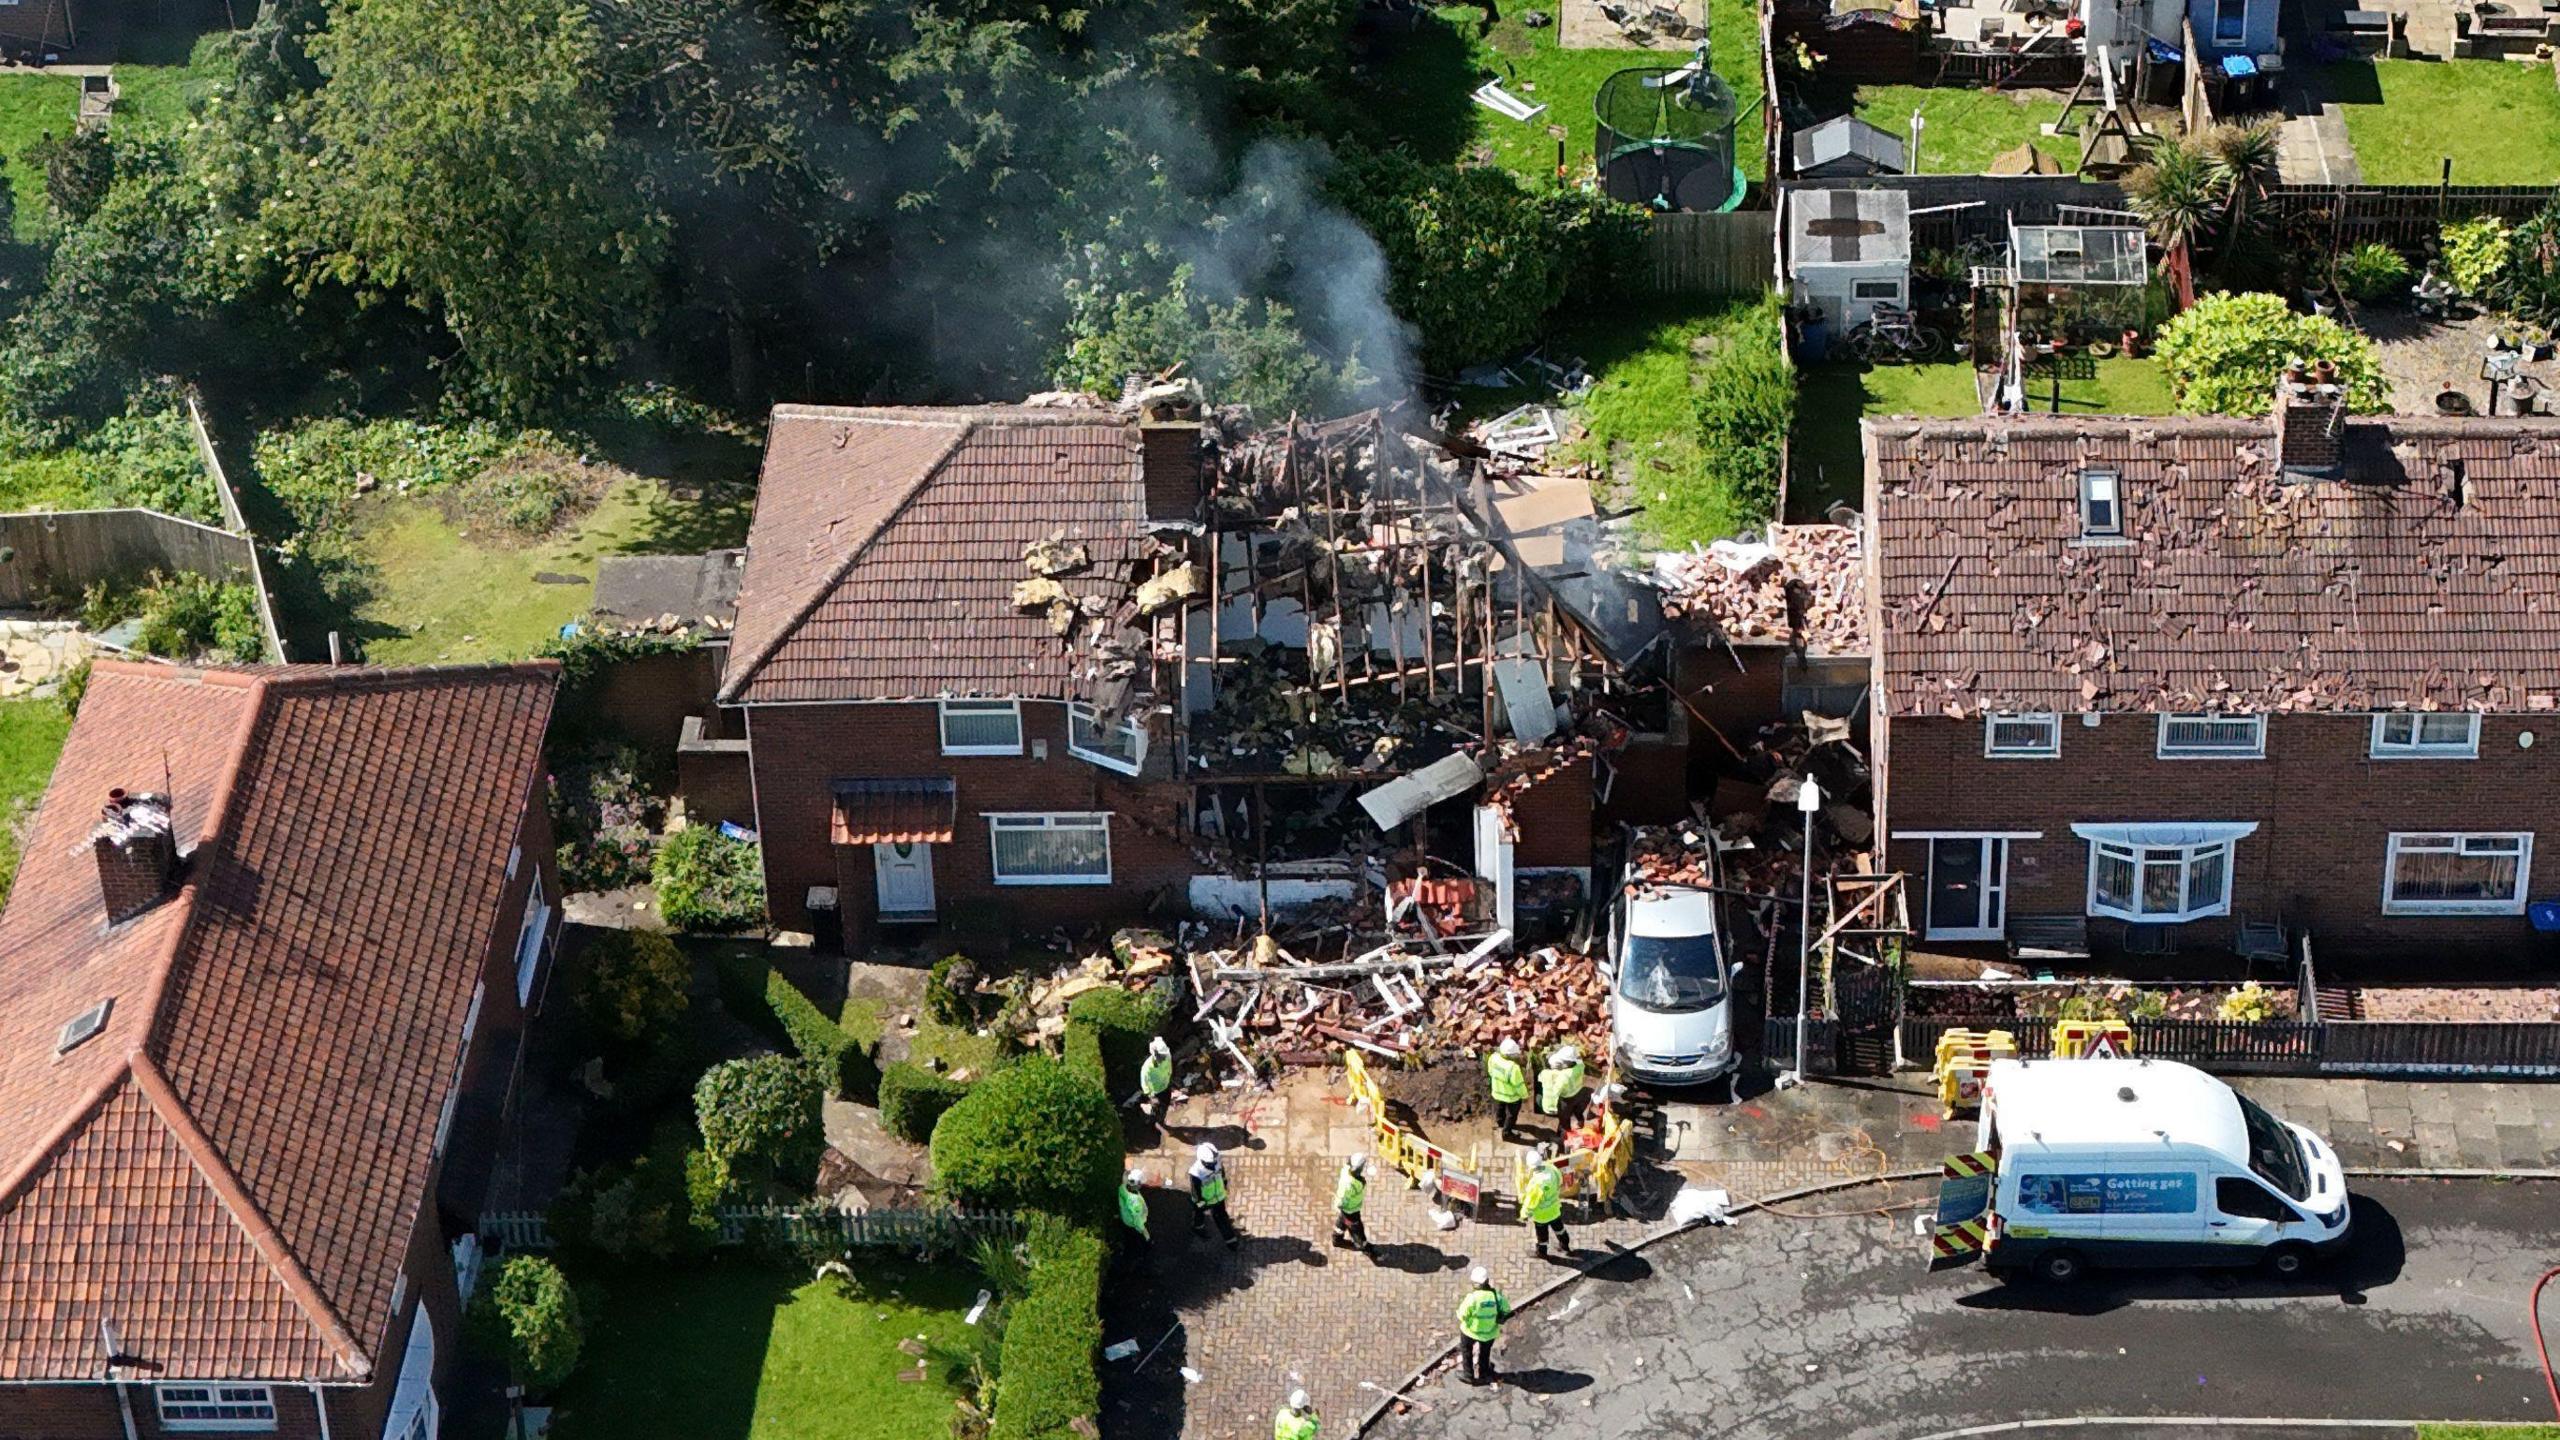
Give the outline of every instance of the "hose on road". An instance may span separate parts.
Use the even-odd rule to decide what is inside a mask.
[[[2554,1267],[2545,1272],[2536,1282],[2529,1298],[2528,1307],[2531,1329],[2549,1394],[2554,1407],[2555,1419],[2560,1419],[2560,1378],[2556,1378],[2550,1351],[2543,1335],[2540,1305],[2543,1290],[2556,1278],[2560,1278],[2560,1267]]]

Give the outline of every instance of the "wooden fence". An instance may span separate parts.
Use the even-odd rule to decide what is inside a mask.
[[[2490,214],[2515,223],[2532,217],[2560,196],[2553,187],[2478,187],[2443,184],[2430,186],[2333,186],[2285,185],[2274,188],[2267,203],[2279,231],[2299,241],[2329,245],[2335,251],[2378,240],[2411,251],[2436,242],[2441,225]]]
[[[0,513],[0,547],[6,547],[6,559],[0,559],[0,608],[34,607],[49,597],[75,601],[90,584],[102,581],[123,585],[139,581],[153,570],[198,573],[218,579],[247,578],[255,566],[254,544],[245,536],[151,510],[133,509]]]
[[[286,659],[272,597],[250,528],[225,470],[196,396],[191,392],[185,396],[185,407],[198,456],[215,488],[227,532],[252,539],[249,547],[248,582],[253,586],[270,659],[281,662]]]
[[[834,1241],[850,1248],[915,1248],[945,1251],[979,1239],[1019,1240],[1025,1229],[1018,1214],[951,1210],[883,1210],[848,1214],[824,1207],[725,1207],[715,1212],[719,1245],[738,1245],[763,1236],[796,1243],[814,1240]],[[557,1245],[546,1216],[539,1212],[493,1212],[482,1216],[477,1230],[484,1244],[515,1250],[549,1250]]]
[[[1667,295],[1716,296],[1753,296],[1773,287],[1775,261],[1775,213],[1749,210],[1718,213],[1671,213],[1654,215],[1646,243],[1646,266],[1652,290]]]

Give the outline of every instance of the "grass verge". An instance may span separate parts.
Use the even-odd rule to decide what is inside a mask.
[[[579,1371],[561,1395],[553,1433],[562,1440],[702,1440],[856,1440],[944,1434],[956,1393],[944,1366],[930,1362],[924,1383],[900,1382],[898,1374],[916,1363],[897,1349],[899,1341],[923,1335],[928,1347],[963,1345],[974,1333],[960,1320],[978,1290],[978,1277],[962,1265],[925,1266],[883,1255],[862,1259],[857,1289],[847,1295],[832,1278],[803,1283],[785,1271],[741,1257],[723,1257],[690,1269],[637,1271],[608,1278],[587,1301],[591,1330]]]

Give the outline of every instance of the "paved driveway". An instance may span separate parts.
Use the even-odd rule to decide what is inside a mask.
[[[1462,1386],[1446,1368],[1415,1393],[1432,1409],[1383,1418],[1371,1433],[1402,1440],[1566,1433],[1773,1440],[1904,1440],[1994,1422],[2070,1415],[2552,1419],[2533,1358],[2523,1301],[2534,1276],[2560,1260],[2560,1182],[2372,1181],[2358,1184],[2355,1245],[2318,1283],[2286,1288],[2248,1275],[2163,1272],[2099,1277],[2068,1292],[1998,1285],[1977,1269],[1927,1275],[1908,1211],[1798,1219],[1753,1213],[1729,1229],[1687,1231],[1547,1300],[1512,1323],[1500,1350],[1506,1383],[1485,1390]]]

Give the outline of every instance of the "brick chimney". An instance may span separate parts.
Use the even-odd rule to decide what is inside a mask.
[[[113,788],[90,837],[99,872],[102,898],[109,924],[117,924],[148,909],[167,894],[178,865],[169,797],[151,792],[131,793]]]
[[[1196,421],[1148,421],[1140,424],[1142,480],[1149,523],[1186,523],[1198,520],[1203,478],[1202,426]]]
[[[2279,478],[2286,480],[2336,480],[2344,478],[2346,445],[2344,392],[2333,363],[2325,360],[2310,368],[2299,360],[2290,361],[2278,382],[2273,419]]]

